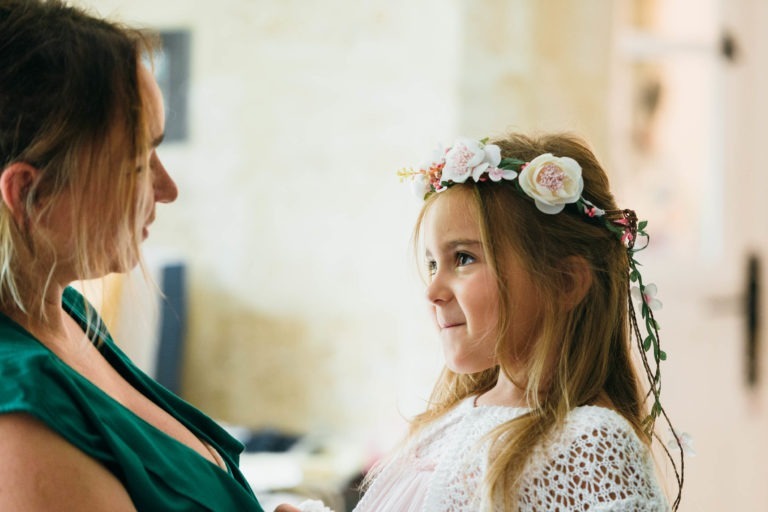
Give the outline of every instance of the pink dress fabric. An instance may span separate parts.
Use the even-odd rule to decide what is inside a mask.
[[[523,475],[517,498],[520,512],[563,511],[574,512],[660,512],[669,510],[669,505],[656,478],[653,461],[647,446],[639,439],[627,421],[613,410],[592,406],[581,406],[571,411],[562,426],[551,433],[542,444],[535,447]],[[486,435],[500,425],[526,413],[528,409],[497,406],[474,406],[474,397],[468,397],[443,416],[422,430],[378,470],[371,485],[354,512],[501,512],[503,505],[499,497],[490,498],[485,491],[484,478],[488,468],[489,442]]]
[[[401,462],[398,466],[402,466],[400,471],[389,471],[382,475],[377,483],[375,492],[362,501],[355,510],[355,512],[372,511],[385,511],[422,512],[424,508],[428,487],[434,471],[434,467],[426,464],[421,467],[409,466]]]
[[[478,413],[487,408],[474,406],[474,397],[469,397],[460,403],[454,412],[440,419],[434,427],[418,436],[418,442],[412,444],[390,461],[384,465],[371,486],[353,512],[423,512],[428,506],[428,492],[435,477],[435,471],[449,444],[455,441],[450,434],[474,413]],[[510,414],[510,418],[522,413],[523,409],[506,408]]]

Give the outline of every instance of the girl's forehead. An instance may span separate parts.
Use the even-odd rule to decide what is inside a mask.
[[[422,229],[424,240],[427,245],[440,245],[458,240],[467,240],[480,241],[481,233],[476,207],[470,194],[457,194],[450,190],[435,198],[427,207],[423,220]]]
[[[476,221],[477,215],[477,207],[473,199],[471,192],[462,188],[457,187],[438,193],[427,206],[426,214],[430,215],[468,217]]]

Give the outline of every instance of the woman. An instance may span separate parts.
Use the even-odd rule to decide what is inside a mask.
[[[0,351],[0,510],[132,511],[137,510],[262,510],[237,466],[241,446],[210,419],[147,377],[118,349],[91,306],[68,283],[132,269],[141,260],[139,245],[148,235],[158,203],[171,203],[177,196],[176,186],[156,154],[165,129],[161,91],[140,58],[151,50],[150,39],[141,32],[98,19],[56,0],[0,0]]]

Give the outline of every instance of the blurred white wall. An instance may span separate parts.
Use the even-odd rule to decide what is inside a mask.
[[[419,204],[395,176],[396,169],[416,162],[457,131],[461,26],[457,2],[354,2],[224,1],[191,5],[186,1],[87,1],[103,15],[159,29],[187,28],[192,31],[191,136],[187,142],[163,145],[160,154],[179,186],[180,198],[173,206],[160,206],[148,247],[171,247],[188,257],[192,290],[188,354],[185,364],[185,397],[218,418],[254,426],[271,425],[303,431],[312,428],[369,429],[378,425],[402,425],[399,408],[408,416],[421,408],[441,361],[425,317],[421,291],[407,242]]]
[[[583,2],[572,14],[604,28],[577,39],[580,27],[529,1],[468,3],[457,1],[224,1],[190,8],[186,1],[96,0],[85,3],[103,15],[159,29],[187,28],[192,31],[191,136],[188,142],[163,145],[161,155],[180,187],[178,203],[160,209],[148,246],[177,248],[189,258],[192,291],[185,396],[220,418],[255,425],[271,424],[300,430],[312,427],[368,427],[419,411],[440,366],[440,354],[424,315],[423,302],[408,243],[418,204],[394,176],[398,168],[417,163],[439,143],[447,143],[459,133],[481,137],[514,128],[575,128],[604,146],[606,125],[600,116],[589,115],[594,89],[606,90],[607,47],[612,11],[604,1]],[[553,31],[570,37],[538,36]],[[564,55],[569,65],[558,65]]]

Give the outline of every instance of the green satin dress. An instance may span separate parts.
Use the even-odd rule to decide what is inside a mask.
[[[86,317],[85,299],[74,289],[68,287],[63,296],[63,308],[85,329],[90,324],[94,340],[101,339],[99,350],[120,375],[139,391],[178,420],[199,438],[217,450],[226,463],[227,472],[213,464],[188,447],[154,427],[114,400],[66,364],[28,332],[4,315],[0,313],[0,413],[23,412],[31,414],[78,448],[104,465],[123,483],[138,511],[178,512],[185,511],[250,512],[263,510],[238,467],[239,455],[244,447],[207,416],[160,385],[141,371],[116,346],[96,314],[90,314],[90,322]]]

